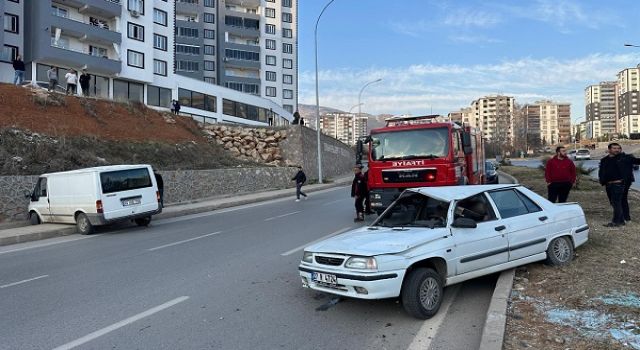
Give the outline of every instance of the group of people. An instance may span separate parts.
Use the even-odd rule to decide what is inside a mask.
[[[91,76],[87,73],[86,69],[82,69],[80,76],[78,76],[78,72],[74,69],[70,69],[65,75],[66,89],[66,95],[75,95],[77,91],[78,82],[80,84],[82,95],[86,97],[90,96],[90,86]],[[49,83],[48,90],[53,92],[58,84],[58,68],[51,66],[47,72],[47,76]]]
[[[631,154],[624,153],[620,144],[614,142],[608,145],[608,155],[601,159],[598,173],[599,183],[605,187],[609,202],[613,209],[613,219],[604,226],[609,227],[616,227],[623,226],[631,219],[628,201],[628,195],[631,184],[635,181],[634,172],[634,165],[640,165],[640,158],[636,158]],[[577,181],[576,168],[573,162],[569,158],[565,147],[556,147],[556,155],[548,161],[545,167],[545,176],[548,192],[548,199],[552,202],[558,202],[563,203],[567,201],[570,191]]]

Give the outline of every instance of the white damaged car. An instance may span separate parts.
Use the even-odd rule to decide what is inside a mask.
[[[566,265],[574,258],[574,249],[587,241],[589,230],[582,208],[576,203],[555,204],[526,188],[518,185],[483,185],[476,186],[426,187],[406,190],[371,226],[360,228],[324,240],[305,248],[299,270],[304,287],[341,296],[364,299],[400,298],[405,310],[414,317],[426,319],[436,314],[442,302],[444,287],[470,279],[546,259],[550,265]]]

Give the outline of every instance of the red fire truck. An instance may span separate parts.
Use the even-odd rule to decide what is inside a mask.
[[[372,210],[380,213],[389,206],[402,191],[407,188],[429,186],[448,186],[484,183],[484,146],[481,132],[474,128],[447,121],[437,115],[413,117],[396,117],[387,119],[385,127],[371,130],[370,135],[357,143],[357,162],[362,162],[365,150],[363,144],[368,144],[367,158],[368,162],[368,184],[370,192]]]

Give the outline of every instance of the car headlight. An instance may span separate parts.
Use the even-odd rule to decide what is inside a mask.
[[[373,194],[373,199],[381,199],[381,195],[376,193],[377,194]]]
[[[302,261],[308,263],[312,263],[313,261],[313,254],[310,252],[305,251],[303,255]]]
[[[351,257],[346,261],[345,267],[350,268],[356,269],[377,270],[377,263],[375,257]]]

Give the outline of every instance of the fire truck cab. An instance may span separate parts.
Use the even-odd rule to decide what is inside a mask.
[[[357,143],[357,162],[362,162],[365,150],[364,144],[368,144],[367,154],[368,164],[367,177],[372,209],[379,213],[383,211],[407,188],[430,186],[451,186],[484,183],[484,148],[481,132],[476,129],[445,120],[437,115],[398,117],[386,119],[386,127],[371,130],[370,135]]]

